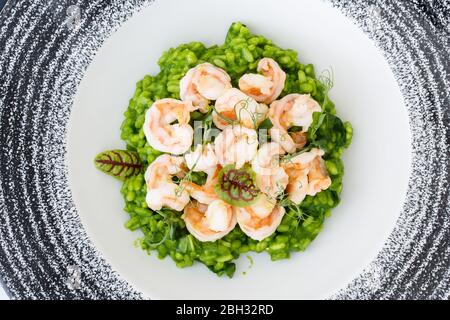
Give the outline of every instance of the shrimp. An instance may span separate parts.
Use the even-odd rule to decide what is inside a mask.
[[[213,122],[218,128],[222,130],[233,122],[237,122],[246,127],[252,129],[256,129],[261,122],[265,119],[269,108],[264,104],[260,104],[255,100],[236,88],[231,88],[216,100],[214,113],[213,114]]]
[[[293,153],[302,148],[306,145],[307,141],[307,134],[302,132],[295,132],[291,133],[284,129],[285,128],[280,128],[273,126],[269,131],[272,141],[279,143],[287,153]]]
[[[232,126],[229,126],[216,137],[215,142],[215,151],[220,165],[224,166],[235,163],[236,169],[240,169],[246,162],[250,162],[256,154],[258,146],[258,136],[256,131],[239,125]]]
[[[196,201],[193,201],[187,205],[182,216],[181,216],[184,221],[189,232],[197,239],[202,242],[215,241],[223,237],[233,230],[236,225],[236,216],[233,211],[232,206],[219,199],[214,201],[208,205],[202,204]]]
[[[270,58],[264,58],[259,61],[257,71],[261,74],[246,74],[241,77],[239,81],[239,87],[243,92],[252,97],[257,101],[268,104],[277,99],[284,88],[286,79],[286,74],[280,67],[276,61]]]
[[[313,113],[322,111],[320,105],[308,95],[290,94],[281,99],[272,103],[269,110],[268,115],[269,118],[273,124],[273,126],[269,132],[273,140],[281,144],[287,152],[292,153],[306,144],[306,133],[313,120]],[[301,131],[291,134],[288,133],[288,129],[293,126],[303,127]]]
[[[274,200],[285,190],[287,186],[289,181],[289,177],[285,171],[282,167],[277,167],[272,170],[271,175],[256,175],[256,183],[257,187],[271,199]]]
[[[283,148],[279,144],[274,142],[264,143],[266,144],[261,145],[255,157],[252,162],[252,167],[253,171],[257,174],[262,175],[270,174],[273,169],[279,166],[279,156],[284,154],[285,152]]]
[[[166,98],[155,102],[147,111],[145,116],[145,120],[143,128],[147,141],[151,147],[162,152],[170,153],[176,155],[184,154],[190,147],[192,143],[194,130],[189,124],[190,117],[190,113],[196,109],[190,101],[183,102],[175,99]],[[171,123],[178,121],[175,125]]]
[[[329,177],[325,167],[325,163],[321,157],[316,157],[311,163],[309,172],[308,177],[308,186],[307,195],[314,196],[321,191],[329,188],[332,182],[330,177]]]
[[[221,169],[218,165],[218,161],[215,153],[213,144],[210,143],[203,146],[199,144],[194,151],[185,155],[187,166],[190,170],[198,172],[206,172],[208,176],[206,183],[201,186],[189,181],[185,181],[181,184],[187,190],[191,197],[204,204],[209,204],[219,198],[215,193],[214,188],[218,180],[218,175]]]
[[[213,144],[209,143],[205,145],[198,144],[193,152],[190,152],[184,155],[186,162],[188,168],[196,172],[205,172],[214,171],[218,163],[217,157],[215,153]]]
[[[184,187],[192,198],[203,204],[209,204],[218,199],[219,199],[214,189],[216,184],[218,183],[218,176],[221,169],[220,165],[216,167],[213,171],[209,171],[207,179],[205,184],[200,186],[190,181],[186,181],[182,182],[182,187]]]
[[[303,148],[307,143],[307,134],[304,132],[299,131],[290,133],[289,134],[293,141],[297,149]]]
[[[269,198],[276,199],[279,194],[285,189],[288,183],[288,177],[284,169],[279,164],[279,156],[285,153],[284,149],[277,143],[273,142],[265,144],[260,147],[255,158],[252,160],[252,169],[257,174],[256,179],[256,185],[262,192],[269,196]]]
[[[237,221],[242,231],[252,239],[260,241],[272,235],[280,224],[285,213],[285,209],[280,206],[276,206],[274,202],[270,201],[263,193],[256,203],[251,206],[243,208],[233,207],[236,213]]]
[[[147,186],[147,190],[146,201],[149,208],[156,211],[166,206],[177,211],[182,211],[189,201],[189,195],[186,190],[182,190],[179,193],[179,186],[172,181],[172,176],[177,175],[182,176],[184,173],[184,161],[182,157],[177,157],[164,154],[155,159],[146,170],[145,175],[145,179]]]
[[[223,70],[209,63],[203,63],[189,70],[180,82],[180,96],[183,101],[191,101],[193,105],[199,107],[200,111],[204,113],[208,111],[209,100],[216,100],[228,89],[232,87],[230,76]]]
[[[311,151],[300,154],[292,158],[289,162],[285,164],[285,170],[290,179],[286,190],[289,195],[289,199],[296,204],[300,204],[307,195],[314,196],[319,192],[328,189],[331,184],[331,179],[328,175],[322,157],[324,155],[324,151],[315,147]]]
[[[308,186],[308,169],[302,169],[297,166],[292,166],[285,169],[285,171],[289,177],[289,181],[286,190],[289,200],[298,205],[304,200],[307,194]]]

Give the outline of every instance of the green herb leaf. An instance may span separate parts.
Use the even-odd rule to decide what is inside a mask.
[[[308,131],[308,141],[310,141],[310,145],[316,147],[323,149],[327,153],[331,153],[335,151],[339,151],[347,145],[347,130],[342,121],[337,117],[331,114],[327,113],[317,113],[317,112],[313,114],[313,122]]]
[[[261,122],[258,128],[259,129],[267,129],[267,130],[272,128],[273,126],[273,125],[270,119],[268,118],[265,119],[265,120]]]
[[[130,177],[138,174],[142,171],[143,167],[140,161],[138,154],[134,152],[126,150],[109,150],[111,151],[106,151],[99,154],[95,157],[94,163],[97,169],[120,180],[124,180]]]

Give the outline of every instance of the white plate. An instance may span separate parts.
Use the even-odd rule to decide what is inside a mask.
[[[68,134],[68,164],[70,185],[77,208],[88,234],[108,262],[128,281],[151,298],[164,299],[233,299],[284,299],[325,298],[352,280],[378,253],[394,225],[404,201],[410,168],[410,137],[407,116],[400,92],[388,65],[369,39],[355,26],[336,10],[319,1],[297,0],[274,1],[266,0],[190,1],[160,0],[134,16],[106,41],[89,67],[80,85],[72,111]],[[228,26],[236,20],[248,25],[252,32],[264,35],[283,47],[296,49],[302,62],[315,64],[317,71],[333,67],[336,83],[331,93],[340,116],[354,125],[354,141],[344,156],[346,169],[342,201],[325,224],[323,231],[304,253],[294,253],[290,260],[271,262],[267,254],[253,255],[254,263],[252,269],[244,255],[238,262],[234,279],[219,278],[199,263],[188,269],[178,269],[170,259],[158,260],[155,255],[149,256],[132,244],[139,235],[123,228],[128,216],[122,210],[124,204],[120,191],[120,183],[96,170],[93,165],[94,156],[103,150],[125,147],[120,138],[120,127],[127,104],[134,91],[135,83],[146,74],[158,73],[157,60],[163,51],[184,42],[201,41],[209,45],[223,43]]]

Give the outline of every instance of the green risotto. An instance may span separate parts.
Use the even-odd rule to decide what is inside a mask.
[[[292,252],[305,250],[323,228],[325,218],[331,214],[331,210],[339,204],[344,170],[341,156],[344,150],[351,143],[352,129],[350,123],[341,121],[336,115],[335,106],[327,94],[333,84],[329,76],[317,76],[313,65],[299,62],[298,55],[294,50],[281,48],[262,36],[252,34],[246,26],[240,23],[234,23],[229,29],[224,45],[208,47],[199,42],[186,43],[164,52],[158,62],[161,70],[156,76],[147,75],[137,83],[135,92],[129,103],[121,129],[121,137],[126,143],[129,157],[134,161],[133,155],[139,155],[141,168],[137,164],[133,169],[133,174],[126,177],[121,191],[125,200],[125,211],[131,216],[125,227],[131,230],[141,230],[145,236],[139,240],[141,249],[157,254],[160,260],[168,256],[181,268],[191,266],[195,261],[203,263],[212,271],[220,276],[225,274],[232,278],[236,268],[234,261],[242,254],[250,252],[267,252],[273,261],[289,258]],[[179,212],[169,209],[163,209],[157,212],[150,210],[146,202],[146,184],[144,178],[144,169],[162,153],[153,149],[147,142],[143,129],[147,109],[157,100],[165,98],[179,99],[180,81],[188,70],[203,62],[208,62],[226,71],[231,77],[233,86],[237,85],[239,78],[245,73],[256,73],[258,62],[263,57],[273,58],[287,74],[286,82],[280,98],[291,93],[309,94],[322,106],[322,112],[313,114],[313,122],[307,133],[308,141],[307,147],[318,147],[325,151],[323,158],[332,183],[330,187],[314,196],[308,196],[297,206],[287,203],[285,216],[274,234],[261,241],[252,240],[237,226],[228,235],[214,242],[200,242],[189,233]],[[191,177],[192,181],[200,185],[205,182],[206,175],[194,172]],[[191,122],[203,119],[204,115],[197,111],[191,113]],[[266,120],[259,126],[269,128],[272,124]]]

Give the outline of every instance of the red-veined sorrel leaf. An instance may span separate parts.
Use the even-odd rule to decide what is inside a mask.
[[[234,165],[228,165],[223,168],[219,174],[217,185],[215,187],[215,192],[221,199],[230,204],[237,207],[246,207],[256,202],[260,193],[255,183],[256,174],[249,165],[247,165],[237,170]]]
[[[109,150],[101,153],[97,155],[94,161],[96,168],[97,168],[105,173],[110,175],[121,180],[125,180],[127,178],[140,173],[143,167],[140,161],[138,154],[134,152],[126,150]]]

